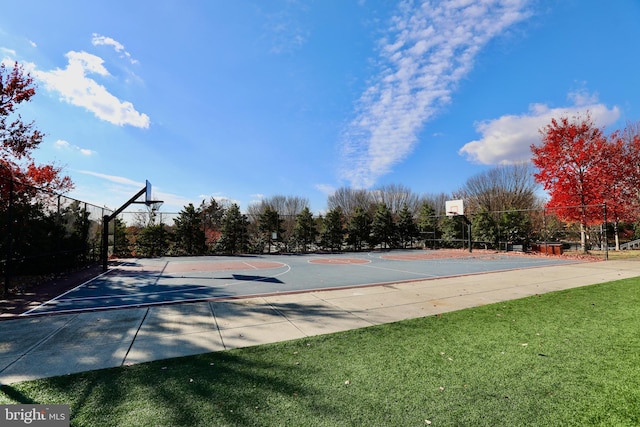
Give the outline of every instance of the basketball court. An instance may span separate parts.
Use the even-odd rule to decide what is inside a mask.
[[[121,265],[20,317],[3,321],[0,330],[0,385],[33,379],[204,353],[302,338],[432,315],[544,293],[639,276],[640,263],[626,261],[582,262],[554,257],[538,257],[457,251],[458,258],[428,251],[396,251],[387,253],[238,257],[182,258],[123,261]]]
[[[472,254],[461,250],[396,250],[387,252],[289,255],[181,257],[167,257],[151,259],[128,259],[120,261],[99,276],[23,314],[29,316],[57,313],[68,313],[170,304],[199,301],[232,299],[384,285],[404,282],[551,266],[572,264],[581,261],[557,257],[537,256],[476,251]]]

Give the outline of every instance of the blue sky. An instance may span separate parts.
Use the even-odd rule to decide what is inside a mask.
[[[452,193],[471,176],[499,164],[529,159],[529,145],[540,141],[538,130],[555,117],[589,111],[597,124],[610,131],[640,120],[639,58],[636,45],[640,38],[640,2],[636,0],[459,0],[427,1],[355,0],[265,0],[121,1],[101,2],[27,0],[5,4],[0,19],[0,60],[6,63],[21,62],[37,80],[38,96],[20,111],[24,119],[33,119],[46,138],[34,155],[38,162],[57,162],[74,181],[73,197],[115,209],[150,180],[156,197],[165,201],[162,211],[173,212],[211,197],[237,202],[244,211],[248,205],[274,195],[308,197],[313,212],[324,211],[328,195],[338,187],[369,188],[387,184],[401,184],[420,194]]]

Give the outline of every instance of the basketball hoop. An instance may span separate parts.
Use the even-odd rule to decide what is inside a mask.
[[[463,200],[450,200],[445,202],[445,208],[446,216],[450,217],[457,216],[464,216],[464,204]]]
[[[146,208],[152,212],[156,212],[159,211],[164,202],[162,201],[147,201],[149,202],[145,202],[145,205],[148,207]]]

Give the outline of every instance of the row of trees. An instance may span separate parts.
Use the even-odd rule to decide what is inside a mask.
[[[322,216],[314,217],[304,199],[276,196],[252,207],[247,214],[242,214],[237,204],[223,206],[214,199],[202,204],[197,208],[190,204],[183,209],[175,219],[173,226],[153,223],[141,228],[140,224],[126,228],[120,220],[116,231],[116,248],[120,248],[120,256],[127,252],[142,256],[167,254],[188,255],[220,253],[306,252],[312,250],[342,250],[346,248],[357,250],[378,247],[388,248],[413,246],[427,234],[452,241],[456,239],[455,220],[446,218],[439,222],[431,205],[424,202],[417,216],[405,204],[398,213],[393,213],[386,204],[380,203],[363,208],[358,206],[348,215],[339,207],[335,207]],[[283,215],[278,209],[280,203],[298,206],[295,210]]]
[[[213,199],[196,207],[191,204],[185,207],[174,220],[174,225],[157,224],[153,215],[138,218],[138,224],[127,227],[119,219],[116,234],[117,254],[121,256],[194,255],[220,253],[306,252],[313,250],[362,250],[374,248],[441,247],[460,247],[467,238],[465,225],[461,218],[444,216],[444,208],[436,210],[433,203],[452,197],[443,195],[428,200],[424,198],[412,210],[406,202],[396,213],[386,203],[375,201],[380,189],[368,193],[344,189],[338,192],[342,200],[359,201],[347,212],[337,203],[325,215],[313,216],[305,200],[280,196],[264,200],[242,214],[237,204],[223,205]],[[533,241],[562,241],[579,235],[570,225],[562,221],[554,210],[545,209],[542,201],[535,196],[535,187],[531,185],[532,179],[514,181],[522,183],[510,188],[500,186],[500,180],[507,176],[524,177],[530,168],[522,165],[501,166],[472,178],[459,192],[467,196],[469,217],[473,224],[473,239],[477,247],[490,248],[502,248],[508,243],[528,244]],[[297,213],[281,214],[279,210],[286,204],[298,206]],[[476,187],[482,182],[479,188],[490,188],[495,197],[488,197]],[[490,201],[491,207],[483,204]],[[594,235],[593,242],[599,241]]]

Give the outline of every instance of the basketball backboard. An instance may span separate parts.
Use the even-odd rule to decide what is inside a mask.
[[[152,202],[152,187],[151,183],[147,180],[146,181],[145,199],[145,203],[149,204],[150,203]]]
[[[464,205],[463,200],[448,200],[450,201],[445,201],[445,211],[446,215],[450,217],[460,215],[464,215]]]

